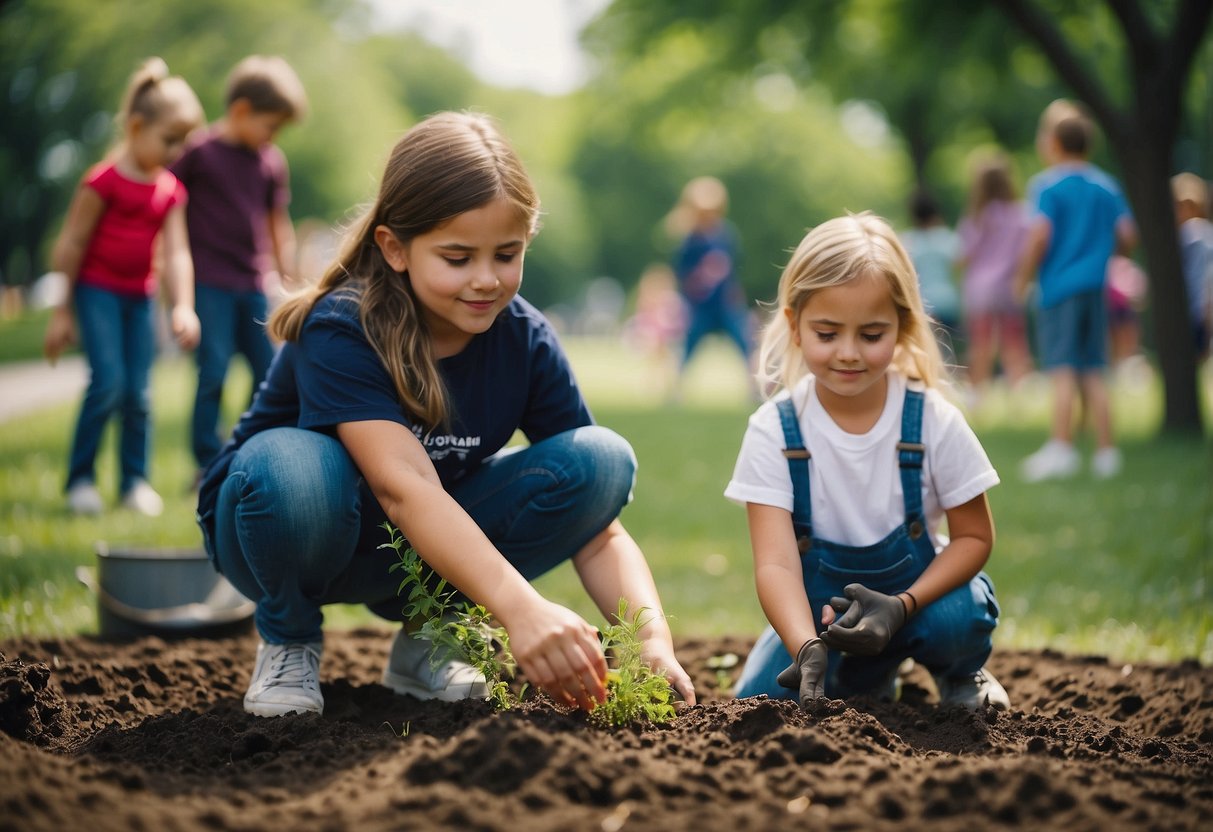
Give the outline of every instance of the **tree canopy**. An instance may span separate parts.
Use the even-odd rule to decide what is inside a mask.
[[[196,88],[211,120],[221,115],[224,78],[235,61],[253,52],[282,55],[297,68],[311,99],[311,118],[280,135],[292,173],[292,216],[336,225],[372,197],[389,147],[415,120],[440,109],[475,109],[495,115],[533,174],[544,202],[543,228],[528,257],[525,293],[540,306],[576,300],[596,276],[610,275],[630,287],[647,265],[670,254],[662,223],[687,179],[716,174],[730,190],[730,215],[742,233],[744,281],[752,300],[770,300],[780,267],[807,227],[843,211],[871,209],[904,226],[906,199],[916,185],[935,190],[952,222],[963,207],[970,153],[997,144],[1012,153],[1022,178],[1040,168],[1032,146],[1037,117],[1046,102],[1065,94],[1088,102],[1107,135],[1094,160],[1123,179],[1144,232],[1146,262],[1155,286],[1155,332],[1168,390],[1168,426],[1189,428],[1199,423],[1192,358],[1175,336],[1182,295],[1164,179],[1181,168],[1213,176],[1213,52],[1206,37],[1210,0],[1104,0],[999,0],[994,5],[951,0],[851,0],[819,4],[778,0],[703,0],[694,4],[614,0],[583,35],[599,69],[585,88],[559,98],[497,87],[474,76],[456,57],[412,34],[377,30],[365,0],[130,0],[121,4],[70,0],[12,0],[0,7],[0,174],[0,267],[9,282],[26,282],[45,269],[47,252],[75,183],[114,138],[113,115],[127,77],[143,57],[157,54]]]

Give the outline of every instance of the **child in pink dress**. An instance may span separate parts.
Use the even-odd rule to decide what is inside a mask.
[[[968,359],[970,384],[977,396],[993,377],[996,359],[1000,362],[1008,381],[1013,384],[1030,372],[1032,364],[1027,340],[1024,307],[1014,296],[1013,280],[1018,257],[1024,243],[1028,222],[1026,208],[1018,198],[1011,177],[1008,159],[1000,153],[980,161],[975,168],[970,190],[969,207],[957,226],[961,244],[960,264],[964,267],[963,300],[969,345]]]

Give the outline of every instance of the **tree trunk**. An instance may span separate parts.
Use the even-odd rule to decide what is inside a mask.
[[[1127,130],[1126,140],[1113,145],[1121,167],[1127,195],[1132,205],[1143,245],[1151,295],[1150,307],[1159,364],[1164,384],[1164,416],[1162,428],[1164,433],[1200,434],[1202,428],[1195,346],[1189,316],[1173,203],[1169,185],[1171,169],[1171,142],[1150,132],[1157,121],[1140,120]]]

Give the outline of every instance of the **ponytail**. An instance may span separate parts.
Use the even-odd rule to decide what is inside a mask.
[[[196,127],[205,120],[205,115],[196,95],[185,80],[179,76],[170,76],[166,62],[157,56],[145,60],[129,79],[115,122],[122,133],[133,116],[140,116],[147,122],[154,122],[170,110],[188,124]]]
[[[169,77],[169,71],[166,62],[158,57],[152,57],[145,60],[130,78],[116,119],[121,128],[135,114],[150,117],[155,115],[151,94],[159,83]]]

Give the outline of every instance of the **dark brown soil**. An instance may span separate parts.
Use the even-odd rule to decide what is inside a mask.
[[[439,704],[395,696],[377,683],[389,637],[381,630],[329,634],[323,668],[326,714],[262,720],[243,714],[240,702],[252,663],[253,638],[110,644],[88,639],[0,642],[0,830],[239,830],[310,829],[627,830],[988,829],[1213,829],[1213,670],[1194,663],[1130,666],[1049,652],[997,652],[989,665],[1011,693],[1013,711],[974,714],[933,704],[931,682],[920,669],[911,674],[901,703],[831,702],[813,715],[788,702],[728,699],[709,659],[730,652],[745,656],[745,639],[683,640],[678,649],[705,702],[682,710],[671,726],[602,730],[539,699],[509,713],[494,713],[486,703]]]

